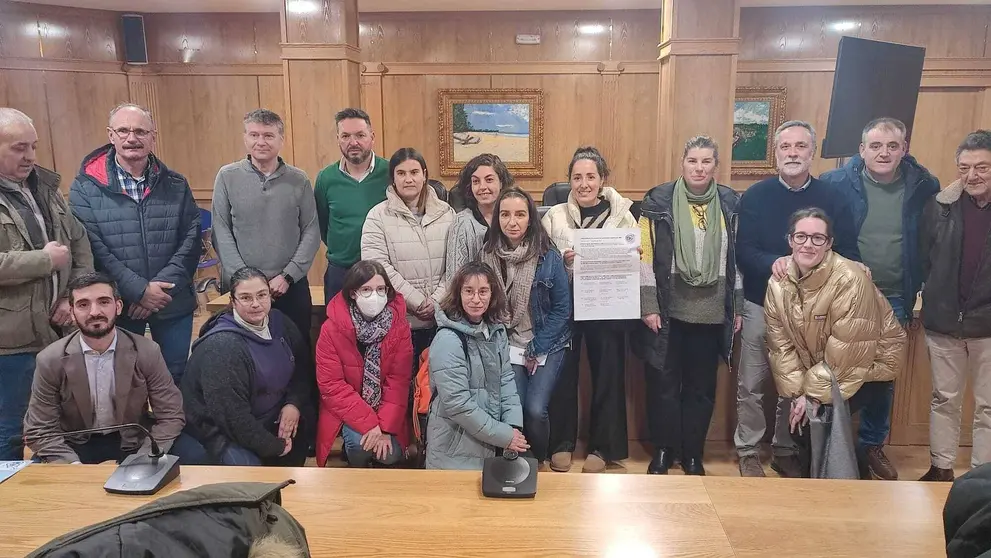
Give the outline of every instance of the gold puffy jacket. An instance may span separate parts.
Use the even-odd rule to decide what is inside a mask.
[[[894,316],[892,308],[858,264],[829,251],[821,264],[799,280],[796,265],[792,263],[787,276],[780,281],[770,280],[765,302],[766,333],[770,364],[779,395],[790,398],[805,395],[825,403],[831,403],[830,370],[836,378],[845,401],[856,393],[863,382],[893,380],[903,368],[907,352],[906,333]]]

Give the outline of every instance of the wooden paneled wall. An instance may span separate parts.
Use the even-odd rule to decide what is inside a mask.
[[[588,12],[362,14],[360,21],[361,58],[366,62],[361,95],[377,129],[379,152],[387,157],[399,147],[414,146],[421,150],[430,164],[438,162],[437,90],[443,88],[541,88],[544,93],[544,177],[518,180],[519,185],[536,194],[552,182],[565,180],[571,155],[579,145],[595,145],[602,150],[613,170],[612,183],[632,195],[640,195],[654,183],[658,81],[655,62],[660,31],[660,10],[637,11]],[[517,45],[514,38],[519,34],[541,34],[540,45]],[[457,177],[440,177],[450,187]]]
[[[821,137],[825,134],[832,87],[834,62],[840,37],[846,35],[926,47],[926,66],[909,150],[945,184],[955,179],[954,149],[966,134],[979,126],[991,126],[991,54],[988,50],[988,27],[991,23],[991,6],[883,6],[878,7],[781,8],[755,8],[742,10],[740,26],[740,63],[738,69],[738,86],[784,86],[788,89],[787,117],[808,120],[813,123]],[[816,174],[836,167],[837,161],[817,159],[812,168]],[[733,180],[736,187],[745,188],[752,179]]]
[[[115,12],[0,2],[0,106],[18,107],[34,119],[40,138],[39,163],[61,173],[63,188],[68,188],[84,155],[108,141],[105,129],[110,108],[126,100],[148,106],[155,114],[159,134],[156,151],[166,164],[187,176],[199,202],[208,207],[217,168],[244,155],[239,125],[245,113],[262,105],[282,113],[284,104],[279,41],[278,14],[150,14],[145,16],[149,66],[124,65],[119,15]]]

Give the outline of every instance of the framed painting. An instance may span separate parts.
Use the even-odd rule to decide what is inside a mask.
[[[543,173],[543,95],[540,89],[442,89],[438,91],[439,105],[439,134],[440,172],[442,176],[457,176],[469,160],[482,153],[490,153],[500,156],[515,177],[541,177]]]
[[[777,173],[774,153],[773,138],[775,129],[785,121],[786,97],[786,87],[738,87],[736,91],[734,111],[733,130],[732,163],[731,174],[741,176],[772,175]]]

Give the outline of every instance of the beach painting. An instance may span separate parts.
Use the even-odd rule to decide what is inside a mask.
[[[499,156],[516,176],[540,176],[542,172],[542,150],[536,147],[542,144],[542,95],[539,90],[516,89],[504,90],[440,90],[440,113],[441,175],[456,176],[467,161],[480,154],[491,153]]]
[[[774,131],[784,120],[786,97],[786,90],[782,87],[739,87],[736,92],[733,120],[732,174],[755,176],[776,174],[776,165],[774,156],[773,139]]]

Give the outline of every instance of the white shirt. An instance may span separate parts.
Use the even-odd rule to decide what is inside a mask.
[[[374,169],[376,157],[376,155],[372,150],[370,157],[370,163],[368,168],[364,174],[359,177],[351,174],[347,168],[347,161],[345,156],[340,161],[339,167],[342,172],[352,177],[356,182],[360,183],[370,175]]]
[[[93,428],[115,426],[113,395],[115,386],[114,360],[117,341],[117,332],[114,328],[112,341],[106,352],[100,353],[88,346],[83,336],[79,336],[80,345],[84,356],[94,414]]]

